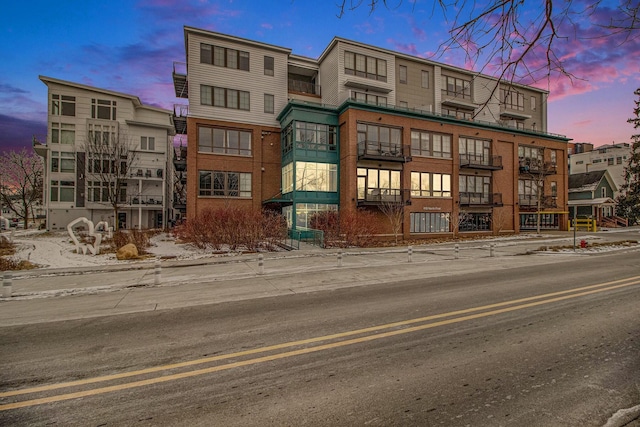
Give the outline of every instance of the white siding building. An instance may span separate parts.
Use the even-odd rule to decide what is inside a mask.
[[[40,76],[40,80],[48,87],[47,141],[35,143],[34,150],[44,158],[44,204],[46,211],[46,227],[50,230],[64,229],[70,221],[80,217],[86,217],[94,222],[107,221],[110,225],[128,228],[148,228],[165,227],[173,215],[171,202],[172,186],[172,140],[171,136],[175,134],[171,111],[145,105],[135,96],[48,77]],[[117,219],[107,196],[107,182],[98,178],[92,169],[96,163],[90,159],[87,150],[91,138],[99,135],[124,143],[128,148],[131,160],[127,165],[127,171],[119,198]]]

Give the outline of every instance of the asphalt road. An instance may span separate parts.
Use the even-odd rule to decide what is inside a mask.
[[[1,328],[0,425],[59,425],[320,426],[324,425],[419,426],[602,426],[615,411],[640,404],[640,277],[637,250],[573,258],[540,266],[526,266],[468,274],[436,277],[148,312]]]

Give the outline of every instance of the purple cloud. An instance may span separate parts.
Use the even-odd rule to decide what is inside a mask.
[[[39,121],[22,119],[17,117],[0,114],[0,129],[3,129],[0,133],[0,151],[17,151],[23,148],[28,148],[32,146],[32,138],[35,136],[39,141],[46,140],[47,128],[46,119]]]

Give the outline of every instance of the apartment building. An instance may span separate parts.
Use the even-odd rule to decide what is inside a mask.
[[[102,220],[120,228],[146,228],[165,227],[173,214],[171,199],[172,193],[173,161],[172,137],[175,133],[171,111],[144,104],[135,96],[44,76],[39,76],[48,89],[47,141],[34,142],[34,149],[44,160],[44,200],[47,230],[65,229],[68,223],[79,217],[85,217],[96,223]],[[118,211],[116,216],[112,201],[117,200]],[[114,188],[118,189],[113,200]]]
[[[615,183],[617,190],[613,196],[614,199],[619,194],[619,190],[625,181],[624,169],[627,164],[628,158],[631,154],[631,145],[628,143],[618,143],[599,146],[584,152],[571,154],[569,157],[569,169],[571,175],[607,170]]]
[[[177,97],[188,99],[188,106],[179,106],[174,118],[178,132],[187,134],[187,217],[191,219],[207,208],[235,204],[256,209],[265,208],[282,211],[292,229],[306,230],[314,213],[332,209],[347,210],[366,209],[376,213],[381,229],[391,232],[383,207],[401,206],[404,218],[402,233],[405,239],[469,232],[481,233],[535,229],[539,211],[543,228],[567,229],[567,137],[547,133],[547,92],[532,87],[504,84],[481,74],[370,45],[335,37],[317,60],[293,54],[290,49],[185,26],[186,65],[174,66],[173,76]]]

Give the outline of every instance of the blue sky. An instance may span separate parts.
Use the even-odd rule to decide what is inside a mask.
[[[175,100],[171,76],[173,61],[184,62],[183,26],[190,26],[234,35],[290,48],[296,54],[317,58],[335,35],[427,58],[447,39],[448,25],[429,0],[404,1],[394,8],[380,7],[370,15],[366,0],[358,9],[338,18],[337,0],[126,0],[92,1],[61,0],[57,2],[38,0],[13,2],[4,5],[0,21],[0,47],[4,60],[0,73],[0,101],[4,107],[0,114],[0,150],[30,147],[32,134],[45,141],[47,102],[46,86],[37,78],[42,75],[136,95],[145,103],[169,109],[184,100]],[[535,85],[550,90],[548,131],[569,136],[576,142],[591,142],[597,145],[615,142],[629,142],[634,130],[626,121],[632,114],[635,97],[632,92],[640,86],[640,41],[637,37],[622,45],[618,40],[568,40],[559,52],[578,80],[554,76]],[[465,67],[464,52],[453,50],[433,59]],[[531,0],[531,11],[535,11],[539,1]],[[608,19],[604,8],[602,20]]]

